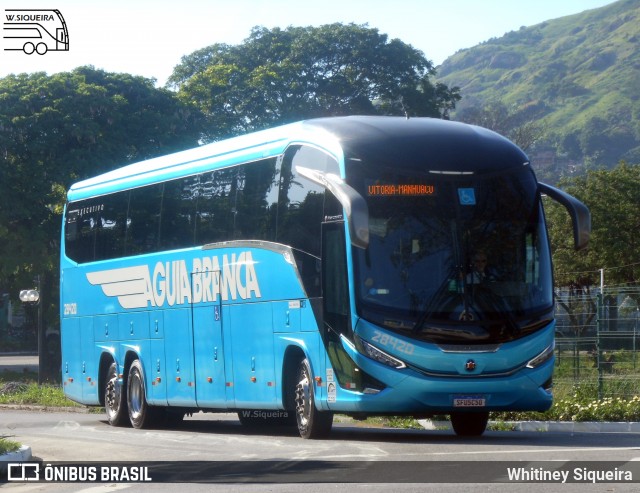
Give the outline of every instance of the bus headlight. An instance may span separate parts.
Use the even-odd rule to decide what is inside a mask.
[[[397,369],[406,368],[406,364],[400,360],[392,356],[381,350],[359,337],[357,337],[362,353],[372,359],[378,362]]]
[[[541,365],[552,358],[554,354],[555,345],[555,341],[537,356],[529,361],[526,366],[528,368],[535,368]]]

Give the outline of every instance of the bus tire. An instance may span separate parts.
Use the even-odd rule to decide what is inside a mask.
[[[456,434],[460,436],[481,436],[484,432],[488,423],[489,413],[487,412],[479,412],[477,413],[451,413],[451,421],[452,427]]]
[[[314,380],[308,360],[305,359],[300,362],[295,381],[295,406],[296,420],[300,437],[307,439],[322,438],[327,436],[331,430],[333,418],[333,413],[319,411],[316,407],[314,385]]]
[[[149,427],[153,421],[152,417],[153,411],[148,404],[146,399],[144,373],[140,361],[137,359],[132,362],[129,371],[127,381],[127,404],[129,419],[133,428],[140,429]]]
[[[124,426],[129,423],[127,405],[127,401],[125,397],[126,392],[117,371],[117,364],[112,362],[107,372],[104,388],[104,404],[108,422],[111,426]]]

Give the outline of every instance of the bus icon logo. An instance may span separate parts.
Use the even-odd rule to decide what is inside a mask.
[[[43,55],[49,51],[69,51],[69,41],[67,25],[60,11],[53,9],[48,10],[28,9],[6,9],[4,18],[3,31],[3,43],[4,51],[22,51],[29,55],[36,53]]]
[[[40,481],[40,465],[37,463],[9,463],[7,466],[7,477],[8,481],[17,481],[21,482],[32,481]]]

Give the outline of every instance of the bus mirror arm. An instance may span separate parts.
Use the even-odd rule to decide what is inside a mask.
[[[345,210],[350,234],[351,242],[353,246],[364,249],[369,245],[369,220],[368,207],[364,198],[354,189],[343,181],[339,176],[329,173],[325,173],[296,165],[296,171],[302,176],[330,191],[338,200]]]
[[[559,189],[549,185],[538,182],[540,193],[545,194],[564,206],[570,214],[573,225],[574,245],[576,250],[580,250],[586,247],[589,241],[591,229],[591,217],[590,212],[586,205],[574,197]]]

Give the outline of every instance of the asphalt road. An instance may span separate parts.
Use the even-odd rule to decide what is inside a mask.
[[[23,371],[38,372],[38,355],[0,354],[0,372],[7,371],[21,372]]]
[[[281,430],[250,431],[240,425],[234,414],[198,414],[186,419],[178,429],[139,430],[109,427],[101,414],[54,413],[6,409],[0,409],[0,434],[30,445],[35,457],[47,463],[62,461],[90,461],[103,465],[113,461],[139,464],[143,461],[185,461],[177,468],[197,474],[199,467],[213,467],[200,461],[228,461],[225,466],[227,476],[235,471],[231,484],[188,485],[190,491],[342,491],[337,482],[359,481],[347,487],[356,490],[389,492],[389,486],[381,481],[394,482],[393,491],[487,491],[530,492],[532,482],[538,491],[639,491],[640,483],[574,484],[546,483],[534,480],[529,483],[469,483],[475,476],[493,468],[496,461],[517,463],[528,470],[560,467],[570,461],[589,468],[603,468],[601,461],[612,461],[605,466],[612,471],[632,461],[636,462],[634,482],[640,479],[640,433],[620,433],[488,432],[479,439],[460,438],[447,431],[403,430],[364,428],[353,422],[337,423],[328,440],[303,440],[294,433]],[[113,484],[34,483],[5,485],[23,491],[111,491],[122,488],[140,489],[153,487],[153,491],[175,491],[167,484]],[[444,471],[451,480],[448,484],[431,483],[424,471],[432,471],[435,478]],[[269,466],[276,473],[259,476],[260,471]],[[310,489],[289,480],[314,484]],[[421,483],[405,483],[417,479]]]
[[[63,461],[88,462],[100,465],[113,463],[139,464],[143,461],[182,461],[181,471],[220,464],[237,474],[233,482],[222,484],[188,484],[189,493],[212,491],[290,492],[299,491],[344,491],[345,482],[358,481],[347,486],[350,490],[388,493],[390,485],[381,481],[393,482],[392,491],[473,491],[530,493],[533,484],[537,492],[640,491],[640,433],[507,432],[489,431],[480,439],[467,439],[455,436],[451,431],[369,429],[351,421],[335,424],[330,440],[302,440],[294,432],[281,429],[250,431],[240,425],[235,414],[198,414],[188,418],[176,429],[140,430],[108,427],[102,414],[19,410],[0,407],[0,436],[9,437],[31,447],[35,459],[54,464]],[[520,464],[528,471],[552,469],[554,462],[564,466],[585,465],[590,468],[602,467],[602,461],[610,461],[603,466],[611,471],[625,463],[636,462],[634,482],[587,484],[582,483],[562,484],[532,480],[528,483],[472,482],[475,475],[486,478],[498,462]],[[186,485],[154,482],[150,484],[112,482],[104,483],[58,483],[12,482],[1,487],[23,492],[48,491],[97,493],[124,489],[160,492],[182,490]],[[37,356],[1,355],[0,371],[38,371]],[[254,466],[277,468],[276,474],[268,474],[258,481],[250,480]],[[434,483],[429,480],[432,470],[435,478],[451,477],[451,483]],[[421,482],[407,483],[414,476]],[[282,475],[283,469],[294,474]]]

